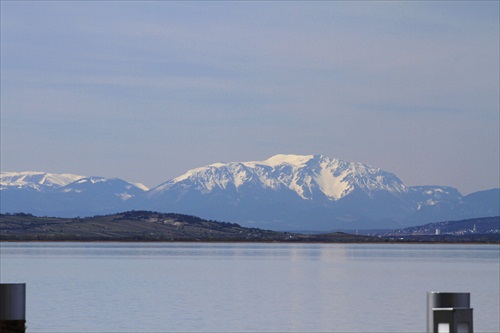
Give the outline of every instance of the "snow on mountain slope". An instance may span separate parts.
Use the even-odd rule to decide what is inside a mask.
[[[85,176],[70,174],[60,174],[26,171],[28,172],[1,172],[0,177],[0,190],[8,187],[27,188],[32,188],[40,191],[43,188],[56,188],[61,187],[84,177]]]
[[[231,187],[237,191],[241,188],[253,187],[257,189],[279,190],[286,189],[294,193],[304,200],[312,200],[318,198],[324,198],[335,201],[346,196],[356,189],[360,190],[370,197],[377,191],[387,191],[395,195],[402,194],[407,191],[406,187],[394,174],[360,163],[352,163],[319,155],[277,155],[263,161],[217,163],[204,167],[193,169],[180,176],[162,184],[150,191],[152,196],[156,196],[175,187],[190,188],[205,194],[218,190],[225,190]]]
[[[426,206],[433,206],[439,204],[449,203],[453,203],[457,202],[461,200],[462,196],[457,189],[451,187],[443,186],[413,186],[409,188],[409,197],[418,205],[416,210],[419,210]]]
[[[112,180],[116,180],[119,178],[113,178],[109,179],[102,177],[89,177],[67,173],[63,174],[59,174],[42,172],[27,171],[25,172],[1,172],[0,177],[0,189],[15,188],[21,189],[26,188],[31,188],[40,191],[44,189],[55,189],[63,187],[75,182],[79,184],[87,183],[94,184],[102,182],[107,182]],[[126,183],[128,188],[136,188],[145,191],[149,190],[146,186],[140,183],[130,183],[122,181]]]
[[[316,156],[312,155],[303,155],[283,154],[279,154],[274,156],[273,156],[262,162],[246,162],[249,164],[255,163],[258,164],[265,164],[274,167],[284,164],[295,165],[304,165]]]
[[[99,214],[105,214],[128,210],[127,204],[131,198],[145,194],[144,186],[132,184],[117,178],[89,177],[67,174],[62,175],[39,172],[30,172],[26,173],[2,173],[2,189],[0,197],[0,212],[24,212],[39,215],[62,216],[66,217],[85,216]]]
[[[64,186],[59,189],[59,192],[68,193],[72,192],[75,193],[86,193],[91,196],[96,197],[116,197],[123,201],[127,200],[135,196],[144,192],[144,186],[142,186],[130,183],[118,178],[113,178],[109,179],[102,177],[85,177]]]

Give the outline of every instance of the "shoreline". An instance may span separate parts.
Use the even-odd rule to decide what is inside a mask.
[[[402,240],[358,241],[271,241],[265,240],[261,241],[235,240],[234,241],[228,240],[153,240],[75,240],[68,239],[64,240],[4,240],[0,239],[0,244],[5,243],[133,243],[167,243],[171,244],[176,243],[189,243],[198,244],[202,243],[223,244],[225,243],[230,244],[240,243],[245,244],[313,244],[418,244],[422,244],[427,245],[431,244],[454,245],[471,245],[475,244],[480,245],[495,245],[500,246],[500,241],[428,241]]]

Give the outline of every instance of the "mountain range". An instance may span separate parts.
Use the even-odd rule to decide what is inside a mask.
[[[38,215],[66,217],[87,216],[132,210],[150,210],[194,215],[209,219],[239,223],[243,226],[292,231],[320,231],[389,228],[396,228],[441,221],[493,216],[500,216],[500,188],[477,192],[464,196],[456,189],[448,186],[407,186],[394,174],[366,164],[345,161],[321,155],[276,155],[264,161],[217,163],[191,170],[150,189],[141,184],[132,183],[116,178],[91,177],[69,174],[55,174],[40,172],[2,172],[0,184],[0,212],[5,213],[23,212]]]

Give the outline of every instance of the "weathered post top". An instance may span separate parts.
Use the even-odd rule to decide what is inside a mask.
[[[26,313],[25,309],[26,287],[26,283],[0,283],[0,321],[4,321],[25,320]]]
[[[470,308],[470,293],[464,292],[428,292],[428,299],[429,305],[432,305],[432,308]]]
[[[470,293],[460,292],[428,292],[427,297],[427,333],[450,333],[454,332],[465,333],[473,333],[473,323],[472,308],[470,308]]]

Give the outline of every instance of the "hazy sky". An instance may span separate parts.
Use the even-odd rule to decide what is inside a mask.
[[[456,187],[464,194],[499,186],[499,80],[499,1],[394,1],[242,2],[24,1],[18,2],[1,0],[1,171],[40,171],[122,178],[152,187],[194,168],[217,162],[263,160],[278,153],[317,154],[373,165],[394,173],[407,185],[446,185]]]

